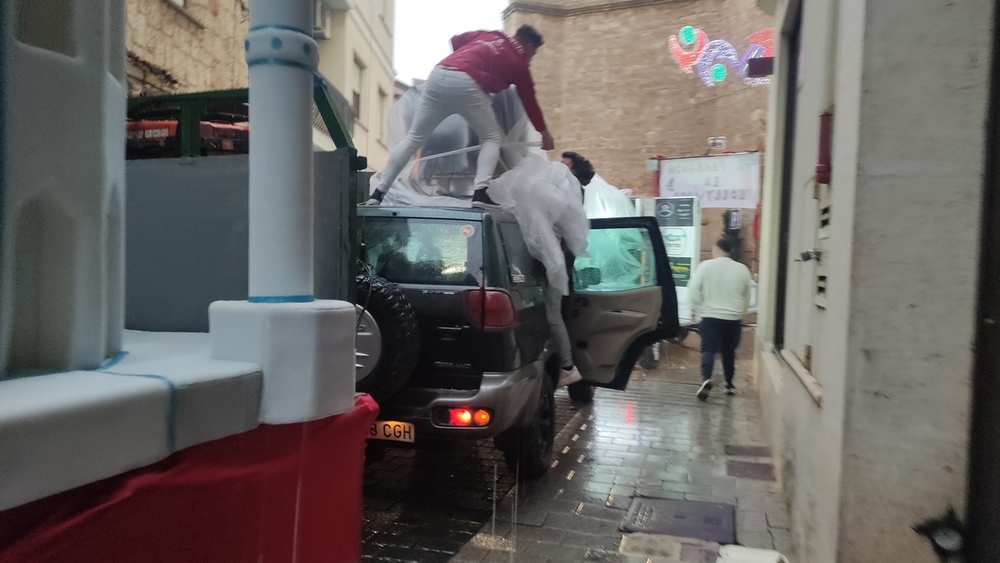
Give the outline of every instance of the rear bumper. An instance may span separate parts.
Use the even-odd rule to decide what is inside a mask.
[[[479,390],[426,389],[406,387],[393,396],[386,404],[380,405],[379,420],[388,420],[414,423],[416,441],[448,439],[486,439],[498,434],[530,416],[537,403],[535,399],[539,392],[542,379],[545,375],[543,363],[540,359],[514,371],[485,373]],[[490,424],[484,427],[455,427],[435,423],[431,414],[437,409],[460,407],[489,410],[493,415]],[[373,443],[390,444],[394,443],[374,439]]]

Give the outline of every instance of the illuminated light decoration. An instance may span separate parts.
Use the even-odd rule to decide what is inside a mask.
[[[773,56],[773,44],[775,29],[773,28],[764,28],[745,38],[753,45],[755,44],[764,47],[764,51],[761,57],[769,57]]]
[[[722,82],[725,78],[727,73],[724,65],[720,64],[716,64],[712,66],[711,74],[712,72],[712,78],[714,82]]]
[[[686,73],[696,72],[706,86],[713,86],[724,81],[728,75],[727,62],[747,86],[762,86],[770,83],[770,77],[747,77],[749,60],[755,58],[773,56],[774,28],[764,28],[746,37],[749,45],[741,57],[729,41],[719,40],[709,41],[707,34],[699,28],[691,26],[684,26],[677,35],[671,35],[669,39],[669,48],[672,56],[679,68]]]
[[[737,70],[740,60],[738,53],[729,42],[722,40],[713,40],[706,45],[701,54],[696,65],[698,74],[707,86],[714,86],[717,81],[715,78],[716,74],[715,69],[721,65],[715,62],[720,59],[727,61]],[[722,79],[725,79],[725,70],[723,66]]]
[[[767,50],[764,46],[757,44],[751,44],[740,59],[738,63],[738,73],[746,79],[750,59],[762,57]]]
[[[696,35],[695,29],[691,26],[686,26],[680,30],[680,39],[682,43],[685,47],[689,46],[694,42]]]
[[[680,31],[681,39],[675,35],[671,35],[669,39],[669,48],[673,58],[683,72],[689,73],[693,72],[692,66],[696,63],[700,56],[703,49],[708,42],[708,36],[701,30],[687,26]],[[685,48],[691,48],[687,51]]]

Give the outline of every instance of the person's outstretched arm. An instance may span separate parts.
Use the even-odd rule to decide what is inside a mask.
[[[548,131],[541,109],[537,101],[533,80],[529,70],[525,67],[523,71],[519,72],[517,78],[514,82],[515,87],[526,113],[535,129],[542,134],[542,150],[552,150],[554,147],[554,141],[551,135]]]

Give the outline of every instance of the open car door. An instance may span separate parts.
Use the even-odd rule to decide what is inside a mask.
[[[588,258],[577,257],[574,263],[572,285],[565,317],[575,363],[585,380],[597,386],[624,389],[634,365],[643,349],[656,341],[675,337],[679,331],[676,292],[669,262],[659,228],[654,217],[618,217],[592,220],[588,238]]]

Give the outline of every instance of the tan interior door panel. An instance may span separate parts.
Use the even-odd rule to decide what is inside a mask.
[[[586,380],[608,384],[614,379],[616,368],[629,344],[641,335],[655,329],[658,323],[662,304],[662,289],[658,286],[613,292],[575,292],[570,297],[570,304],[567,313],[567,324],[576,365]]]

